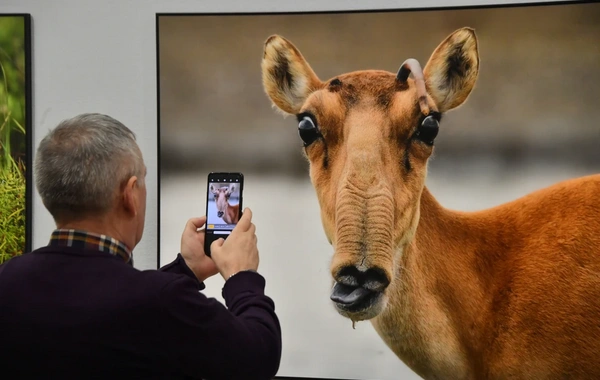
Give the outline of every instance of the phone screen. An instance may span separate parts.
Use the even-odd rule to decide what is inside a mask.
[[[240,173],[210,173],[208,177],[206,214],[207,218],[206,226],[205,247],[205,252],[209,255],[208,249],[212,241],[222,238],[226,239],[237,224],[241,215],[243,183],[243,175]]]

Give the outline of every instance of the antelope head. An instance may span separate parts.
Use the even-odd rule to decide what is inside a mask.
[[[297,48],[285,38],[275,35],[266,39],[262,63],[263,86],[273,105],[285,114],[296,115],[298,130],[310,168],[310,177],[320,205],[322,226],[334,250],[330,268],[334,284],[330,297],[338,312],[354,321],[374,318],[385,309],[388,298],[386,292],[395,281],[401,281],[399,268],[401,256],[414,236],[420,216],[420,198],[425,182],[428,159],[432,154],[442,114],[461,105],[473,90],[479,71],[479,62],[477,40],[473,29],[463,27],[450,35],[435,49],[423,70],[416,59],[407,59],[396,73],[374,70],[357,71],[340,75],[326,81],[320,80]]]
[[[219,218],[222,218],[227,208],[229,198],[235,189],[235,185],[231,185],[227,187],[221,187],[217,189],[211,184],[210,189],[215,199],[216,205],[218,211],[217,214]]]

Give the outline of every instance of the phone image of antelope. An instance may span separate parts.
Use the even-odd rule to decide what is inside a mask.
[[[209,189],[210,189],[209,198],[209,213],[214,212],[214,214],[209,216],[211,225],[214,223],[214,215],[223,220],[225,224],[236,224],[239,220],[239,193],[236,197],[236,191],[237,189],[235,184],[227,183],[228,184],[211,183]],[[237,204],[229,204],[233,197],[238,199]],[[214,203],[214,207],[210,206]]]
[[[452,32],[435,48],[423,68],[416,59],[406,59],[396,72],[364,70],[341,74],[327,80],[321,80],[295,45],[284,37],[274,34],[265,41],[262,62],[263,89],[278,111],[297,117],[297,129],[309,166],[309,176],[319,202],[323,229],[334,251],[329,270],[332,283],[330,299],[337,312],[353,322],[369,320],[388,347],[418,375],[426,379],[600,379],[600,174],[570,179],[485,210],[464,212],[445,208],[425,186],[428,161],[434,151],[444,114],[462,105],[473,92],[481,66],[476,31],[468,26]],[[473,122],[473,128],[485,128],[485,114]]]

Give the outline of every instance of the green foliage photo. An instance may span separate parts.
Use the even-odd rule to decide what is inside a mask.
[[[25,24],[25,19],[20,16],[0,16],[0,264],[17,255],[22,254],[25,248],[26,226],[25,213],[26,183],[25,170],[30,169],[25,167],[27,144],[25,124],[26,108]]]

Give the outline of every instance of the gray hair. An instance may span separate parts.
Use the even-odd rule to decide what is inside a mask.
[[[36,186],[44,204],[55,220],[101,214],[109,210],[122,185],[132,176],[136,176],[142,185],[145,169],[141,152],[136,142],[136,136],[132,131],[120,122],[107,115],[86,113],[63,121],[40,142],[35,159],[35,170]]]

